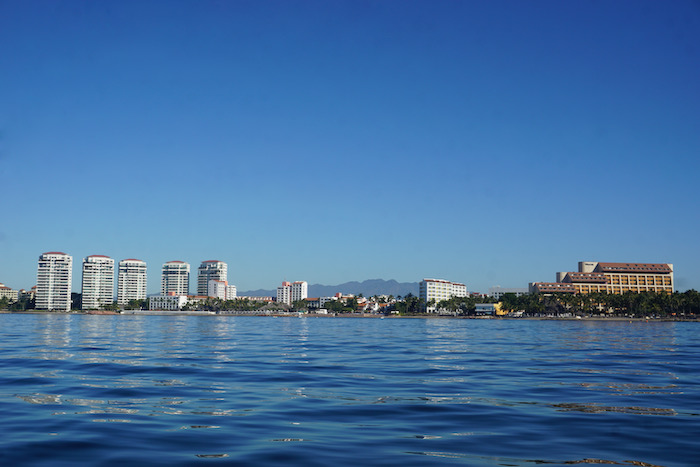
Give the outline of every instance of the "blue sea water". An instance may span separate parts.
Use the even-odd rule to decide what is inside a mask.
[[[518,466],[602,463],[623,465],[700,466],[700,324],[671,322],[619,322],[417,319],[288,318],[217,316],[100,316],[53,314],[0,314],[0,465],[349,465],[441,465]]]

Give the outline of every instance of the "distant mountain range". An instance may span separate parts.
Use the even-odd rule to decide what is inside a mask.
[[[410,293],[414,295],[418,295],[419,286],[417,282],[408,282],[400,283],[395,280],[372,279],[361,282],[353,281],[337,285],[331,285],[313,284],[308,286],[308,297],[317,297],[332,296],[338,293],[359,295],[360,294],[366,297],[383,294],[397,296],[404,296]],[[272,290],[260,289],[256,290],[238,292],[238,296],[276,296],[276,289]]]

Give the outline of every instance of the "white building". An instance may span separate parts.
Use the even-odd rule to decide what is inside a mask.
[[[161,295],[149,297],[149,310],[163,310],[174,311],[181,310],[188,300],[188,296],[184,295],[168,294],[170,295]]]
[[[36,300],[35,309],[71,311],[72,266],[72,257],[62,252],[48,252],[41,255],[38,262]]]
[[[10,302],[14,302],[18,301],[19,297],[19,290],[14,290],[8,287],[1,283],[0,284],[0,299],[7,298]]]
[[[123,306],[128,304],[132,300],[145,300],[147,295],[147,264],[143,260],[133,259],[125,259],[119,262],[118,269],[118,274],[117,301],[119,305]]]
[[[449,281],[436,279],[423,279],[419,285],[419,298],[423,299],[427,305],[427,311],[432,312],[436,311],[436,304],[444,300],[448,300],[453,297],[467,297],[467,292],[466,285]],[[434,300],[434,305],[429,305],[428,303],[432,300]]]
[[[303,281],[297,281],[292,283],[291,288],[291,304],[297,301],[304,300],[308,297],[308,286],[307,282]]]
[[[305,300],[308,296],[308,284],[304,281],[296,281],[292,283],[284,281],[281,286],[277,288],[277,302],[290,305],[296,301]]]
[[[489,290],[488,296],[499,300],[506,294],[513,294],[516,296],[520,296],[525,295],[529,293],[529,288],[508,288],[497,286],[494,287],[490,287]]]
[[[112,304],[114,299],[114,260],[108,256],[100,255],[91,255],[83,259],[82,278],[82,310],[94,310],[101,309],[108,305]]]
[[[227,300],[227,289],[228,285],[225,281],[215,280],[211,279],[208,283],[208,289],[205,295],[209,297],[217,298],[223,300]]]
[[[279,303],[283,303],[291,305],[291,282],[284,281],[281,286],[277,287],[276,301]]]
[[[176,295],[189,295],[189,285],[190,265],[182,261],[171,261],[164,264],[162,268],[162,280],[161,295],[165,296],[173,293]]]
[[[221,261],[215,260],[211,260],[207,261],[203,261],[198,269],[197,295],[203,296],[208,294],[208,285],[210,280],[214,280],[218,281],[227,282],[227,264]]]
[[[237,298],[237,287],[234,285],[227,285],[226,292],[226,300],[232,300]]]

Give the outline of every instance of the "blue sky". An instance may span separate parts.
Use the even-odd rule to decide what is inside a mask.
[[[0,197],[4,209],[0,225],[0,281],[15,289],[34,286],[38,256],[45,251],[63,251],[74,256],[74,291],[80,291],[80,260],[91,254],[143,259],[149,264],[149,293],[159,291],[161,264],[172,259],[190,262],[195,270],[202,260],[218,259],[229,263],[229,280],[243,290],[275,287],[284,279],[329,284],[376,278],[416,281],[432,276],[466,283],[469,290],[486,292],[489,286],[524,287],[531,281],[553,281],[556,271],[575,270],[578,261],[674,262],[677,289],[700,288],[700,190],[700,4],[692,1],[493,1],[253,1],[0,2]]]

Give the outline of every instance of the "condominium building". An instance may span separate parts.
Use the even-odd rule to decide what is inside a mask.
[[[112,304],[114,299],[114,260],[108,256],[100,255],[91,255],[83,259],[82,278],[82,310],[92,310],[101,309],[108,305]]]
[[[226,288],[226,300],[232,300],[237,298],[237,287],[234,285],[230,285],[229,283]]]
[[[164,295],[153,296],[149,298],[149,310],[159,310],[176,311],[181,310],[188,301],[188,297],[186,295],[168,294],[162,294]]]
[[[189,295],[189,285],[190,265],[182,261],[170,261],[163,265],[162,270],[161,295],[167,295],[173,293],[176,295]]]
[[[281,286],[277,287],[276,301],[279,303],[284,303],[291,306],[291,283],[287,281],[284,281]]]
[[[453,297],[467,297],[467,289],[465,284],[436,279],[424,279],[419,284],[419,298],[423,299],[426,304],[426,308],[428,312],[433,312],[437,309],[436,304],[444,300],[448,300]]]
[[[72,267],[72,257],[62,252],[48,252],[41,255],[38,262],[36,300],[35,309],[70,311],[71,307]]]
[[[564,292],[571,293],[590,293],[599,292],[613,294],[620,294],[628,292],[638,293],[647,291],[672,293],[674,289],[673,264],[667,263],[619,263],[589,262],[583,261],[578,263],[578,272],[557,272],[555,283],[537,282],[530,284],[530,291],[536,293]]]
[[[490,287],[489,290],[488,296],[495,299],[499,300],[506,294],[513,294],[516,296],[521,296],[529,293],[529,288],[508,288],[497,286],[494,287]]]
[[[306,281],[296,281],[291,284],[291,304],[297,301],[304,300],[308,297],[308,285]]]
[[[206,296],[223,300],[227,300],[227,289],[228,285],[226,281],[215,280],[211,279],[208,284],[208,288]]]
[[[277,288],[277,302],[289,305],[300,300],[305,300],[308,296],[308,283],[305,281],[296,281],[292,283],[284,281],[281,286]]]
[[[119,261],[118,270],[117,303],[121,306],[127,305],[132,300],[145,300],[147,295],[147,263],[141,260],[132,258]]]
[[[208,295],[208,286],[210,280],[227,282],[227,264],[221,261],[215,260],[210,260],[208,261],[203,261],[198,269],[197,294],[203,296]]]
[[[4,284],[0,283],[0,299],[6,298],[10,302],[14,302],[18,301],[19,297],[19,290],[14,290],[4,285]]]

